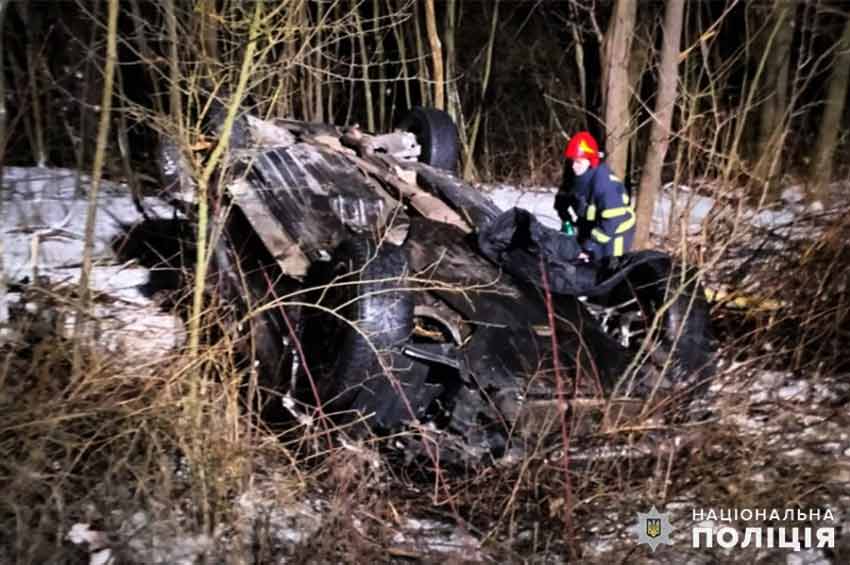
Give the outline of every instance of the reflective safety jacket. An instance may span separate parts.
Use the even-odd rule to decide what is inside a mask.
[[[568,203],[578,217],[578,238],[583,250],[595,259],[612,256],[620,256],[631,249],[635,230],[635,212],[624,185],[611,171],[605,162],[578,177],[572,175],[572,181],[565,180],[557,197],[555,207],[561,217],[565,219],[561,209]]]

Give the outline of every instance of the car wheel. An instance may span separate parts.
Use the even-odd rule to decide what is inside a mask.
[[[444,111],[429,108],[415,107],[402,119],[397,128],[414,134],[421,148],[420,161],[437,168],[452,171],[456,171],[458,156],[458,138],[457,129],[451,117]]]
[[[713,373],[713,349],[709,308],[701,285],[692,270],[684,270],[666,261],[645,264],[631,271],[622,284],[618,285],[608,296],[605,307],[591,306],[604,330],[644,362],[642,381],[635,383],[634,392],[646,396],[656,390],[665,393],[680,394],[689,399],[701,396],[707,388]]]
[[[370,422],[379,427],[387,427],[399,419],[398,412],[404,412],[404,401],[399,397],[395,371],[404,362],[398,347],[409,338],[413,329],[414,301],[411,293],[401,290],[408,262],[402,249],[387,243],[378,246],[366,237],[347,240],[337,248],[330,262],[323,263],[309,274],[308,285],[315,288],[310,300],[316,307],[305,307],[302,325],[301,340],[304,357],[296,395],[308,403],[315,403],[317,393],[326,413],[355,412],[374,415]]]

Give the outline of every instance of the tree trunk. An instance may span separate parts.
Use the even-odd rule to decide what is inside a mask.
[[[771,25],[767,27],[777,29],[771,52],[771,57],[766,61],[763,88],[765,98],[761,106],[758,131],[757,156],[758,164],[756,174],[760,179],[765,177],[776,152],[782,149],[777,143],[786,120],[788,77],[789,73],[791,42],[793,38],[794,12],[796,6],[783,0],[776,0],[770,15]]]
[[[456,18],[457,8],[456,0],[447,0],[445,4],[446,13],[445,14],[444,36],[445,42],[445,70],[446,90],[448,94],[446,102],[446,110],[460,129],[463,125],[459,117],[461,113],[459,105],[459,97],[457,94],[457,83],[455,79],[456,52],[455,47]]]
[[[814,183],[811,189],[811,195],[816,198],[826,198],[825,186],[832,177],[832,163],[835,146],[841,129],[841,119],[844,112],[850,78],[850,14],[848,14],[843,33],[838,45],[832,70],[828,83],[824,112],[815,147],[815,157],[813,161],[811,173]]]
[[[667,0],[663,30],[663,41],[654,119],[648,148],[641,178],[637,210],[638,216],[635,243],[637,249],[646,247],[649,239],[649,230],[660,183],[662,170],[670,139],[670,130],[677,91],[679,50],[683,24],[684,0]]]
[[[314,83],[318,80],[315,75],[315,70],[310,63],[311,56],[307,55],[306,64],[299,69],[298,74],[298,87],[299,93],[298,98],[300,101],[302,118],[307,121],[314,121],[313,114],[314,108],[313,104],[314,100]],[[299,33],[300,39],[309,52],[314,52],[315,50],[313,41],[315,37],[311,31],[311,24],[309,10],[305,3],[300,3],[293,10],[293,17],[296,22],[296,29],[300,30]]]
[[[426,0],[425,6],[426,12],[426,26],[433,64],[434,104],[435,109],[445,110],[444,79],[443,58],[442,47],[437,28],[434,0]]]
[[[410,80],[408,69],[408,62],[407,58],[404,31],[400,22],[394,19],[392,27],[399,53],[400,75],[400,80],[402,81],[405,95],[406,109],[410,109],[413,105],[411,93]],[[392,12],[392,0],[387,0],[388,7],[388,11]]]
[[[106,148],[109,137],[113,91],[114,72],[117,60],[118,12],[118,0],[110,0],[108,6],[108,17],[103,88],[98,129],[86,217],[82,263],[79,285],[80,302],[74,325],[73,374],[75,378],[79,378],[82,367],[82,334],[85,321],[89,319],[90,290],[89,284],[93,261],[92,255],[94,244],[98,194],[106,153]]]
[[[499,0],[494,1],[491,19],[491,23],[482,78],[481,93],[469,133],[468,142],[464,148],[464,160],[463,179],[470,180],[475,173],[473,156],[477,142],[480,122],[483,111],[484,103],[492,67],[493,52],[499,16]]]
[[[361,17],[358,9],[354,9],[355,21],[359,44],[362,68],[362,77],[364,88],[367,117],[367,127],[369,131],[375,132],[375,118],[371,85],[369,74],[369,59],[366,44],[364,30]]]
[[[204,310],[204,302],[208,253],[209,202],[208,198],[211,179],[215,170],[221,163],[228,145],[235,120],[247,91],[249,79],[255,71],[255,56],[261,27],[263,2],[256,2],[254,6],[254,11],[246,39],[246,45],[235,89],[227,102],[227,112],[221,127],[219,137],[197,180],[196,192],[197,214],[197,237],[192,308],[189,320],[188,350],[191,358],[197,359],[200,346],[201,320]]]
[[[0,179],[2,179],[6,142],[6,129],[7,117],[5,84],[5,72],[0,72]],[[5,14],[8,4],[8,0],[0,0],[0,57],[3,52],[3,26],[5,19]],[[0,69],[5,70],[4,62],[0,58]],[[0,270],[0,285],[2,285],[2,270]],[[2,254],[0,254],[0,261],[2,261]],[[0,190],[2,190],[2,185],[0,185]],[[0,198],[1,203],[3,198]]]
[[[47,151],[44,134],[44,122],[41,105],[42,85],[39,75],[42,54],[36,41],[43,41],[41,26],[41,17],[37,11],[33,12],[33,7],[28,3],[23,2],[14,4],[20,18],[26,28],[27,43],[26,48],[26,66],[28,93],[30,97],[32,124],[32,141],[33,159],[38,167],[46,167],[47,159]]]
[[[199,7],[200,15],[199,13],[201,29],[200,34],[202,41],[202,45],[203,53],[210,63],[217,63],[219,59],[218,40],[218,22],[215,3],[209,0],[203,0]]]
[[[3,179],[3,173],[6,142],[6,108],[5,99],[5,73],[0,71],[0,179]],[[8,319],[7,292],[5,280],[6,276],[3,261],[4,253],[3,242],[0,240],[0,320],[4,321]],[[7,0],[0,0],[0,57],[2,57],[3,49],[3,35],[2,31],[5,18],[5,12],[8,5]],[[0,218],[3,218],[2,197],[3,185],[0,182]],[[4,69],[2,59],[0,59],[0,69]]]
[[[183,118],[180,81],[180,74],[178,45],[179,39],[177,29],[177,22],[173,0],[165,0],[166,25],[169,39],[168,42],[169,47],[168,58],[169,73],[170,113],[172,123],[176,125],[177,138],[181,143],[186,141],[183,136],[185,124]]]
[[[469,179],[466,174],[467,165],[474,168],[469,151],[470,145],[467,120],[465,118],[458,88],[456,40],[456,34],[461,13],[459,3],[455,0],[448,0],[445,4],[445,22],[443,35],[445,42],[445,76],[446,110],[457,126],[457,134],[461,149],[461,157],[463,161],[464,178]],[[498,0],[494,3],[498,5]]]
[[[312,118],[315,121],[321,122],[325,121],[324,106],[323,85],[325,81],[325,76],[323,67],[325,59],[322,48],[323,42],[323,30],[325,15],[324,11],[325,9],[322,3],[317,3],[316,8],[317,12],[315,30],[312,35],[316,47],[314,56],[313,69],[312,73],[314,77],[313,107]]]
[[[379,0],[373,0],[373,24],[372,31],[375,43],[375,58],[377,62],[378,107],[378,115],[377,128],[371,131],[383,131],[386,127],[386,67],[385,63],[383,35],[380,12],[380,5]]]
[[[772,51],[775,39],[778,34],[780,27],[775,25],[771,30],[764,47],[755,72],[751,79],[744,78],[747,86],[743,91],[737,111],[736,121],[731,140],[726,144],[729,148],[727,152],[726,163],[722,175],[722,183],[728,182],[731,177],[736,165],[740,165],[739,149],[745,134],[748,130],[748,116],[755,107],[756,95],[759,91],[758,87],[764,74],[767,63],[772,57]]]
[[[150,82],[151,88],[149,95],[152,99],[157,114],[163,114],[163,106],[160,95],[155,85],[159,84],[160,80],[155,70],[155,66],[154,62],[155,58],[145,35],[145,22],[142,18],[138,0],[130,0],[130,6],[132,17],[134,38],[142,60],[145,63],[144,68]]]
[[[606,136],[605,147],[608,155],[607,161],[612,170],[619,175],[624,175],[626,171],[627,156],[630,126],[629,104],[631,97],[629,77],[629,60],[636,19],[637,7],[637,0],[617,0],[611,20],[605,35],[603,51],[603,72],[605,103],[605,120]]]
[[[432,93],[427,84],[430,78],[431,73],[426,62],[426,54],[422,37],[418,3],[413,3],[413,10],[414,17],[413,22],[415,33],[415,40],[417,67],[417,73],[420,92],[420,105],[425,106],[432,106]]]
[[[587,98],[587,80],[585,66],[585,55],[581,38],[580,26],[575,19],[571,19],[570,29],[574,44],[574,51],[576,72],[579,84],[580,98],[579,96],[582,112],[582,116],[585,128],[588,128],[587,111],[588,113]]]

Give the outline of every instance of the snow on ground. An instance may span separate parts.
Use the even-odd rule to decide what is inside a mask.
[[[651,233],[660,236],[668,234],[671,226],[678,225],[683,222],[688,228],[688,235],[699,235],[704,228],[704,223],[716,205],[715,199],[702,195],[687,185],[668,183],[662,187],[652,215]],[[795,219],[801,215],[821,212],[824,206],[818,202],[806,206],[804,191],[800,185],[787,187],[782,193],[779,201],[775,206],[759,210],[744,209],[744,218],[754,226],[792,237],[810,233],[805,226],[795,230]],[[554,199],[558,188],[541,186],[523,187],[498,184],[494,185],[481,185],[480,189],[488,195],[501,210],[508,210],[514,206],[531,211],[545,226],[560,230],[561,222],[554,208]]]
[[[653,554],[644,546],[636,548],[637,537],[631,529],[637,522],[636,512],[615,509],[608,515],[601,514],[585,526],[590,532],[598,532],[587,545],[589,563],[603,563],[632,551],[631,563],[650,563],[656,565],[708,565],[712,563],[757,563],[767,565],[834,565],[846,563],[850,525],[850,434],[847,430],[850,409],[845,401],[850,392],[850,381],[846,376],[820,380],[790,371],[767,371],[747,368],[739,363],[724,363],[710,391],[712,415],[708,421],[695,428],[690,450],[694,459],[717,457],[722,460],[724,453],[739,452],[742,460],[726,460],[722,465],[730,465],[712,477],[693,476],[690,481],[693,485],[658,506],[661,511],[670,513],[673,546],[660,546]],[[835,527],[836,551],[815,548],[796,550],[775,545],[723,548],[716,544],[711,548],[692,548],[692,529],[695,525],[713,528],[732,527],[742,534],[747,527]],[[693,519],[693,510],[761,508],[775,509],[830,510],[836,520],[805,523],[750,521],[722,521],[696,524]],[[650,502],[644,501],[642,505],[648,510]]]
[[[46,274],[55,269],[79,265],[82,256],[88,200],[87,195],[91,179],[72,170],[57,168],[5,167],[2,172],[2,206],[0,220],[4,243],[3,261],[6,277],[12,281],[31,275],[33,263]],[[138,221],[141,217],[133,203],[127,186],[105,180],[100,184],[94,251],[94,258],[112,257],[111,246],[113,238],[121,232],[122,226]],[[147,198],[143,204],[152,213],[170,217],[173,213],[172,208],[155,199]],[[33,257],[33,244],[38,240],[37,255]]]
[[[554,198],[557,191],[557,187],[518,187],[500,184],[491,186],[481,186],[482,190],[487,194],[500,209],[507,210],[516,207],[528,210],[534,214],[540,222],[548,227],[560,230],[561,222],[554,208]]]
[[[51,285],[66,286],[75,285],[80,279],[90,179],[70,169],[36,167],[4,167],[2,173],[2,189],[0,195],[0,233],[2,237],[2,270],[0,274],[6,284],[48,279]],[[86,322],[91,336],[96,334],[98,347],[111,352],[126,352],[143,361],[150,361],[170,351],[183,341],[183,323],[176,316],[164,312],[140,290],[148,279],[148,270],[134,265],[119,265],[112,250],[112,242],[128,226],[140,220],[141,216],[132,200],[127,186],[103,180],[99,190],[93,253],[94,265],[89,283],[94,295],[95,318]],[[73,330],[76,311],[69,307],[57,317],[54,309],[39,311],[39,303],[19,292],[5,293],[5,286],[0,285],[0,326],[6,324],[12,311],[25,311],[40,323],[58,327],[60,334],[69,337]],[[157,199],[146,198],[143,204],[150,214],[171,218],[174,210]],[[0,340],[17,338],[9,328],[0,327]]]
[[[684,223],[688,226],[688,235],[697,235],[702,231],[704,222],[709,215],[715,204],[713,199],[696,194],[690,187],[683,185],[676,185],[670,183],[663,186],[654,210],[652,218],[651,233],[658,235],[664,235],[668,233],[671,225],[676,225],[684,219]]]
[[[680,217],[687,217],[690,235],[698,234],[702,229],[702,224],[714,205],[714,200],[694,193],[689,187],[682,185],[676,187],[671,183],[663,187],[653,215],[651,230],[654,234],[661,235],[667,232],[671,221],[678,222]],[[560,230],[561,222],[554,208],[554,199],[558,187],[518,187],[500,184],[491,186],[481,186],[482,190],[503,210],[518,207],[531,211],[545,226]]]

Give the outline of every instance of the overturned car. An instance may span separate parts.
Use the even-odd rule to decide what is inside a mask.
[[[573,238],[542,226],[525,210],[500,211],[484,194],[454,176],[457,152],[456,129],[446,113],[417,107],[393,134],[374,135],[352,128],[241,116],[235,122],[229,154],[216,179],[209,288],[215,288],[238,340],[245,368],[259,374],[263,412],[271,417],[328,416],[357,430],[386,433],[405,428],[432,434],[432,439],[479,455],[497,455],[522,444],[536,412],[620,398],[645,414],[658,407],[681,406],[705,389],[712,373],[712,350],[708,311],[696,272],[655,251],[633,253],[619,259],[591,265],[575,262],[579,249]],[[134,255],[158,273],[160,286],[177,285],[180,278],[163,275],[162,259],[173,254],[155,248],[164,231],[191,233],[182,220],[153,219],[133,228],[123,243],[124,255]],[[172,199],[192,190],[191,174],[175,144],[166,140],[162,146],[162,171]]]

